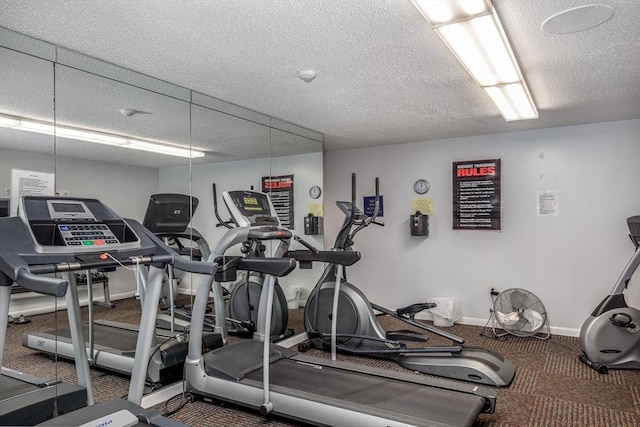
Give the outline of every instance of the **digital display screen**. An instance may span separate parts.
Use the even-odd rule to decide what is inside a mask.
[[[235,204],[239,211],[244,215],[270,215],[269,202],[265,196],[258,193],[254,193],[250,195],[242,194],[242,192],[231,192]]]
[[[51,203],[52,206],[55,211],[55,212],[68,213],[77,213],[86,212],[81,204],[63,203],[57,203],[53,202],[55,203]]]

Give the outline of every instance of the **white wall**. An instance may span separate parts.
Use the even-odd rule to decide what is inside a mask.
[[[142,221],[149,196],[158,192],[158,170],[154,168],[143,168],[100,162],[60,157],[58,155],[55,168],[57,190],[69,190],[72,197],[83,197],[98,198],[110,207],[121,216],[136,219]],[[54,172],[53,156],[4,149],[0,149],[0,189],[10,185],[10,172],[11,168],[43,172]],[[30,294],[13,295],[10,311],[12,315],[24,314],[29,315],[53,310],[54,298]],[[122,269],[109,274],[110,294],[115,298],[132,295],[135,290],[135,280],[132,272]],[[96,300],[102,298],[102,285],[94,286]],[[82,287],[80,291],[80,300],[86,301],[86,288]],[[58,301],[58,308],[64,307],[64,298]]]
[[[259,191],[261,187],[261,177],[294,174],[294,197],[295,227],[294,232],[318,247],[323,248],[322,236],[303,236],[303,218],[307,213],[307,204],[312,200],[307,192],[311,186],[322,184],[322,153],[309,154],[265,159],[197,165],[192,166],[192,184],[184,180],[185,173],[188,173],[188,167],[175,167],[161,169],[159,174],[160,192],[189,194],[189,192],[199,199],[199,204],[191,225],[201,233],[210,244],[220,239],[227,229],[215,226],[217,222],[213,212],[212,184],[216,182],[220,214],[223,219],[228,219],[229,215],[222,201],[221,192],[227,190],[248,189],[252,186]],[[304,288],[310,291],[321,274],[321,266],[317,265],[311,270],[295,270],[287,277],[280,279],[280,284]],[[181,285],[181,292],[192,292],[191,285],[198,284],[186,276]],[[292,245],[292,249],[299,246]],[[238,253],[237,248],[233,253]],[[322,202],[321,198],[316,201]]]
[[[325,193],[325,240],[330,247],[343,218],[331,201],[350,198],[350,173],[357,172],[359,206],[363,195],[374,195],[373,179],[380,176],[386,227],[371,227],[357,235],[355,249],[362,252],[362,260],[348,270],[349,279],[363,290],[371,300],[393,308],[423,300],[431,296],[451,297],[461,301],[465,322],[483,324],[489,317],[491,286],[501,291],[513,287],[525,288],[535,293],[546,306],[554,333],[576,334],[582,323],[599,301],[607,294],[633,252],[625,220],[628,216],[640,214],[640,120],[624,121],[378,147],[325,153],[324,173]],[[452,161],[502,158],[502,231],[452,231]],[[433,199],[434,213],[429,219],[430,237],[410,237],[408,225],[412,199],[420,197],[413,192],[413,182],[419,178],[429,179],[432,188],[426,196]],[[536,216],[536,192],[540,190],[560,190],[560,214],[556,217]],[[640,304],[637,290],[631,293],[631,303]]]

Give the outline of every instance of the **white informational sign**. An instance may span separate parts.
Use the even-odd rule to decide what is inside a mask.
[[[559,216],[559,190],[549,190],[545,191],[536,191],[536,207],[538,216]]]
[[[52,173],[47,173],[12,169],[11,176],[11,194],[10,207],[12,216],[17,215],[19,200],[21,196],[30,195],[55,196],[55,175]]]

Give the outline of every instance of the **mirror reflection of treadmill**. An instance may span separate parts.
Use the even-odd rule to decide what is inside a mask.
[[[188,227],[199,204],[198,198],[188,195],[173,193],[161,193],[151,195],[144,216],[143,225],[175,250],[178,254],[194,260],[207,261],[210,254],[208,242],[196,229]],[[173,295],[174,289],[168,287],[169,298],[160,309],[169,310],[170,314],[161,313],[156,316],[156,326],[160,329],[183,332],[188,330],[190,325],[191,311],[190,305],[182,306],[176,304],[177,295]],[[209,334],[205,334],[206,347],[214,348],[222,344],[215,341],[220,338]],[[170,265],[167,269],[168,279],[166,283],[171,287],[175,276]],[[207,332],[213,332],[215,328],[212,322],[207,322],[206,328]],[[207,312],[212,312],[209,308]]]
[[[0,217],[8,217],[10,212],[9,210],[10,206],[9,203],[9,199],[5,198],[0,198]]]

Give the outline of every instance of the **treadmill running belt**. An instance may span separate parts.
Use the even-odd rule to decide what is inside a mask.
[[[52,386],[42,387],[0,374],[0,425],[33,425],[52,417],[56,409],[60,415],[86,406],[87,400],[86,390],[82,386],[62,383]]]
[[[330,368],[322,368],[288,359],[284,359],[270,365],[270,373],[271,383],[274,389],[278,386],[339,400],[348,403],[358,404],[451,425],[463,426],[472,425],[485,404],[484,397],[449,390],[423,386],[387,378]],[[246,378],[256,381],[262,381],[262,368],[246,374]],[[318,374],[318,369],[322,369],[322,374]]]
[[[28,392],[39,389],[36,385],[31,384],[15,379],[0,375],[0,401],[17,396],[21,395]]]
[[[94,340],[96,346],[107,347],[124,352],[135,351],[138,333],[127,329],[118,329],[111,327],[98,324],[94,324]],[[43,333],[53,336],[57,336],[71,341],[70,329],[60,329],[57,332],[53,330]],[[88,324],[83,324],[83,336],[88,344]],[[162,338],[157,341],[162,344]]]

